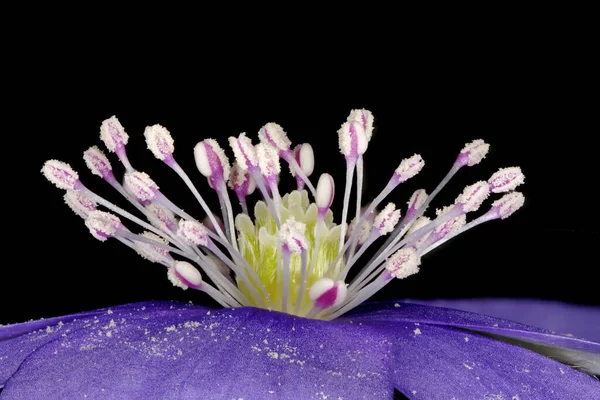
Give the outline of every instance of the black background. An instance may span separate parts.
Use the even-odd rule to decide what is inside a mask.
[[[262,124],[273,121],[283,126],[293,143],[311,142],[317,159],[313,183],[321,172],[330,172],[337,181],[333,211],[340,215],[345,163],[337,144],[337,130],[352,108],[367,108],[374,113],[376,130],[365,157],[364,199],[374,198],[403,158],[419,152],[427,163],[420,175],[398,188],[388,199],[403,207],[414,189],[425,188],[429,193],[442,178],[465,143],[479,137],[493,145],[489,155],[479,166],[463,169],[432,205],[432,209],[452,202],[465,185],[487,178],[498,168],[520,164],[526,176],[526,206],[508,220],[488,223],[467,233],[425,258],[419,275],[391,284],[376,299],[414,298],[509,297],[554,299],[585,304],[600,304],[597,280],[596,246],[599,237],[595,190],[598,169],[596,163],[597,107],[593,106],[588,51],[562,39],[561,33],[522,32],[505,29],[489,35],[438,35],[427,39],[382,33],[378,41],[340,36],[340,43],[322,43],[324,49],[315,50],[302,35],[291,41],[244,40],[238,36],[232,43],[201,37],[191,46],[156,35],[149,43],[112,37],[103,43],[79,39],[74,31],[37,36],[34,43],[19,48],[20,62],[15,74],[7,77],[6,85],[16,90],[10,97],[12,120],[19,125],[4,134],[14,145],[4,145],[6,186],[3,192],[7,219],[3,266],[0,281],[0,323],[53,316],[148,299],[171,299],[209,303],[204,294],[172,288],[162,266],[144,260],[115,241],[100,243],[87,232],[83,222],[63,204],[62,193],[42,177],[40,170],[45,159],[56,158],[71,163],[87,186],[121,205],[127,205],[101,180],[87,171],[81,155],[90,145],[101,145],[98,128],[103,120],[116,114],[130,136],[127,152],[134,167],[150,173],[165,195],[192,214],[202,218],[202,211],[176,175],[146,151],[142,133],[146,126],[158,123],[168,128],[175,139],[175,156],[216,210],[216,198],[194,166],[192,148],[200,139],[215,138],[226,148],[226,137],[244,132],[254,138]],[[284,167],[282,188],[291,188],[294,182]],[[383,36],[393,40],[380,48],[375,45]],[[118,177],[123,168],[111,157]]]

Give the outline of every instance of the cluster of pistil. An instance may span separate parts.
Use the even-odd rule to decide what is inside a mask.
[[[434,219],[423,216],[430,202],[461,168],[478,164],[487,154],[490,146],[481,140],[475,140],[464,147],[444,179],[429,195],[422,189],[413,192],[403,217],[393,202],[380,207],[386,198],[397,186],[418,174],[425,164],[419,154],[402,160],[381,192],[367,206],[362,206],[363,157],[373,133],[373,116],[368,110],[353,110],[338,131],[340,149],[346,161],[346,174],[341,218],[337,225],[333,220],[334,178],[322,173],[315,188],[309,179],[314,169],[313,149],[307,142],[293,147],[282,127],[270,122],[259,130],[260,143],[255,145],[244,133],[228,139],[236,161],[231,165],[224,151],[214,139],[207,139],[198,143],[193,150],[196,166],[220,201],[220,217],[212,212],[191,179],[174,159],[174,141],[168,130],[159,125],[147,126],[144,133],[148,149],[178,175],[195,197],[206,215],[203,223],[188,214],[165,196],[149,175],[134,168],[128,159],[126,151],[128,136],[118,120],[113,116],[102,123],[99,135],[109,151],[115,154],[125,169],[123,180],[116,180],[110,161],[96,145],[83,152],[85,163],[93,174],[100,176],[134,206],[144,218],[138,217],[101,197],[84,186],[77,173],[66,163],[55,160],[45,162],[42,172],[56,186],[66,191],[64,198],[69,207],[84,220],[91,234],[99,240],[116,239],[150,261],[165,265],[169,281],[184,290],[190,288],[203,291],[224,307],[254,306],[312,318],[333,319],[358,306],[394,279],[404,279],[418,272],[422,257],[451,238],[481,223],[510,216],[524,204],[524,196],[513,190],[525,180],[519,167],[500,168],[490,179],[467,186],[453,204],[438,210]],[[296,179],[297,189],[282,196],[278,184],[282,161],[288,164],[291,174]],[[489,211],[467,223],[467,214],[476,211],[491,194],[505,194],[492,203]],[[354,217],[348,225],[349,203],[356,175],[356,208]],[[367,262],[363,261],[365,251],[384,236],[388,237]],[[253,214],[249,211],[247,199],[257,188],[262,198],[255,203]],[[234,192],[241,210],[236,216],[228,191]],[[357,265],[363,266],[348,284],[348,274]],[[138,232],[128,229],[121,219],[137,225]]]

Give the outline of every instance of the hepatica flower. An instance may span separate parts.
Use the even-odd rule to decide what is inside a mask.
[[[193,148],[196,166],[208,181],[198,189],[175,159],[174,140],[167,129],[159,125],[147,127],[144,133],[149,150],[192,192],[206,215],[200,219],[189,214],[168,198],[150,176],[131,165],[126,152],[128,136],[115,116],[101,123],[101,139],[126,169],[122,180],[116,179],[109,158],[96,146],[83,153],[86,166],[118,191],[139,212],[135,215],[90,191],[66,162],[47,160],[41,172],[62,191],[67,205],[83,219],[90,233],[100,241],[117,240],[150,261],[164,267],[167,279],[177,287],[202,291],[221,305],[221,309],[171,302],[146,302],[0,327],[0,398],[13,399],[392,399],[395,391],[410,399],[600,399],[600,352],[597,309],[580,313],[548,306],[544,311],[566,318],[573,330],[590,325],[587,340],[495,317],[449,308],[400,302],[366,303],[378,290],[418,273],[423,258],[436,247],[478,224],[509,217],[524,204],[524,195],[514,190],[525,181],[519,167],[500,168],[493,176],[467,186],[452,203],[424,216],[431,201],[459,170],[481,163],[490,146],[480,139],[465,145],[441,183],[429,194],[423,189],[413,193],[405,207],[386,200],[395,188],[419,173],[425,162],[417,153],[401,161],[375,199],[362,205],[363,159],[373,132],[373,116],[368,110],[353,110],[338,132],[340,149],[347,165],[340,218],[334,218],[331,208],[334,198],[334,178],[325,173],[311,184],[314,160],[312,147],[306,143],[293,146],[281,126],[271,122],[260,128],[258,145],[243,133],[228,140],[234,157],[233,164],[216,140],[204,139]],[[297,190],[281,194],[278,184],[283,167],[288,168],[297,183]],[[213,193],[219,198],[220,210],[209,210],[204,197]],[[250,210],[246,199],[255,191],[261,197]],[[357,205],[349,203],[354,183]],[[521,303],[523,311],[540,304]]]

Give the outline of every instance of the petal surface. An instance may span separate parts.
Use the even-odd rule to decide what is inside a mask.
[[[600,342],[600,306],[579,305],[560,302],[531,299],[487,298],[489,299],[446,299],[424,300],[403,300],[403,302],[449,308],[462,310],[509,320],[541,328],[562,334],[569,335],[593,341]]]
[[[411,399],[499,399],[540,400],[595,399],[600,392],[600,383],[593,377],[586,375],[553,360],[523,348],[473,333],[441,326],[416,323],[389,323],[381,322],[395,338],[394,355],[394,381],[398,390]]]
[[[309,320],[252,308],[212,310],[202,307],[178,303],[152,302],[124,306],[50,328],[52,336],[45,329],[0,342],[0,359],[13,358],[20,347],[34,351],[27,355],[6,383],[1,399],[28,399],[41,398],[64,399],[86,398],[103,399],[296,399],[392,399],[393,388],[389,374],[391,346],[384,332],[375,328]],[[6,376],[14,366],[0,362],[0,369]],[[26,342],[32,342],[36,345],[29,348]]]

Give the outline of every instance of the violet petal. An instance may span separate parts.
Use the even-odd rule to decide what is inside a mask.
[[[178,303],[150,302],[123,306],[56,327],[51,337],[43,330],[0,342],[0,373],[5,376],[12,373],[0,398],[15,399],[51,398],[56,399],[92,398],[161,399],[289,399],[336,398],[353,399],[392,398],[393,388],[388,374],[391,345],[384,332],[374,328],[303,319],[275,312],[252,308],[211,310],[204,307]],[[14,358],[21,348],[32,350],[30,343],[40,344],[25,359],[15,372],[12,363],[4,363],[4,357]],[[0,336],[5,328],[0,328]]]
[[[403,302],[449,308],[462,310],[509,320],[545,329],[551,331],[599,342],[600,342],[600,307],[598,306],[572,304],[555,301],[532,299],[487,298],[485,299],[446,299],[424,300],[403,300]]]

